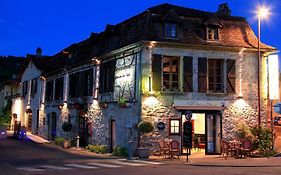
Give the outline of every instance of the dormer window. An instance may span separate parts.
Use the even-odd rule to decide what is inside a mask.
[[[219,38],[218,27],[214,26],[208,26],[207,29],[207,40],[218,40]]]
[[[177,36],[177,24],[173,23],[165,23],[165,36],[171,38],[176,38]]]

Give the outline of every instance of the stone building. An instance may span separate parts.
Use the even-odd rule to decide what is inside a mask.
[[[202,148],[206,149],[206,154],[215,154],[220,152],[220,137],[233,136],[236,126],[240,123],[245,122],[251,125],[257,124],[258,112],[257,74],[260,70],[261,92],[261,113],[263,125],[267,122],[267,106],[268,102],[267,87],[267,74],[266,55],[277,50],[270,46],[261,43],[262,58],[259,71],[258,69],[257,52],[258,39],[244,18],[232,16],[227,4],[220,5],[218,11],[213,13],[167,4],[162,4],[151,8],[127,20],[115,25],[107,25],[104,31],[100,33],[92,33],[89,38],[81,42],[71,45],[52,57],[48,64],[50,68],[42,73],[42,100],[40,101],[39,120],[40,135],[50,139],[60,136],[67,137],[61,128],[63,122],[71,122],[73,126],[71,135],[73,139],[78,135],[83,146],[90,143],[107,145],[110,150],[117,146],[127,146],[130,139],[134,140],[133,149],[137,149],[139,134],[135,126],[142,120],[150,120],[155,126],[155,132],[148,137],[150,142],[157,141],[161,139],[175,139],[182,145],[183,124],[186,114],[192,113],[193,133]],[[164,128],[157,129],[160,123]]]

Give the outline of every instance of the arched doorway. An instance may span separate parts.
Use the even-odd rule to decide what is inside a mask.
[[[28,109],[26,109],[27,120],[26,121],[26,130],[29,132],[33,131],[32,130],[32,111],[29,107]]]
[[[49,114],[48,119],[48,137],[50,140],[54,140],[55,139],[57,134],[56,132],[57,120],[57,116],[55,112],[53,112]]]

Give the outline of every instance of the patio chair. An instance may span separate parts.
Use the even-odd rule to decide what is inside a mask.
[[[167,142],[163,140],[159,140],[158,143],[159,148],[160,150],[159,149],[161,156],[162,154],[165,159],[168,154],[169,156],[169,147]]]
[[[170,151],[171,158],[174,158],[175,154],[179,160],[180,152],[180,147],[178,146],[180,146],[178,141],[174,140],[173,139],[170,143],[170,148],[169,153]]]

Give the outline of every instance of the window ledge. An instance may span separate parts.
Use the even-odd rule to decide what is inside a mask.
[[[172,91],[161,91],[160,94],[163,95],[184,95],[185,93],[186,92]]]
[[[222,96],[229,95],[229,93],[219,92],[207,92],[206,95],[215,95]]]

